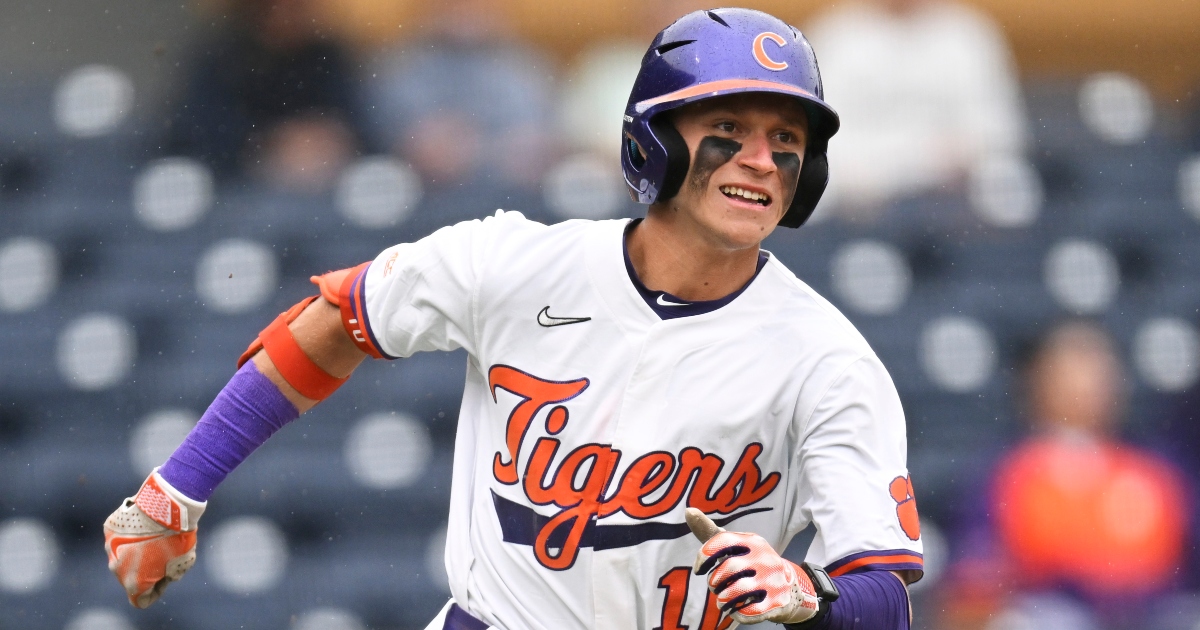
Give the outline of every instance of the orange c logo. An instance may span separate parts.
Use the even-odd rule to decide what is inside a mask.
[[[768,39],[774,42],[779,47],[786,45],[786,40],[781,36],[772,32],[763,32],[755,37],[753,43],[752,50],[755,60],[766,69],[774,71],[781,71],[787,68],[789,64],[786,62],[779,62],[772,59],[768,56],[764,48],[764,41]]]

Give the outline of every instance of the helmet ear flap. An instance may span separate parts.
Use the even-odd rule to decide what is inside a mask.
[[[654,135],[664,149],[666,157],[666,168],[665,173],[656,202],[663,202],[675,196],[680,189],[690,166],[690,153],[686,143],[667,116],[659,115],[649,120],[649,125]]]
[[[805,156],[805,160],[798,177],[796,192],[791,205],[779,222],[780,226],[794,228],[801,226],[812,214],[824,191],[827,186],[829,170],[827,155],[825,151],[817,153],[810,153]]]

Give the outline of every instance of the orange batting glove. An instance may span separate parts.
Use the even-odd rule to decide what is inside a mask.
[[[803,569],[782,557],[758,534],[728,532],[718,526],[699,510],[688,507],[686,519],[693,533],[704,543],[697,555],[693,570],[698,575],[708,574],[707,582],[710,590],[716,595],[718,608],[741,624],[753,624],[765,621],[790,624],[807,621],[818,613],[820,602],[812,581]]]
[[[156,468],[145,481],[135,496],[125,499],[121,506],[108,517],[104,523],[105,547],[108,557],[108,567],[117,577],[126,591],[131,604],[138,608],[147,608],[159,598],[168,584],[181,578],[195,563],[196,523],[206,508],[206,502],[198,502],[186,497],[163,479]]]

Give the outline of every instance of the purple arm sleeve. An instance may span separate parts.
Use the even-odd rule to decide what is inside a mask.
[[[828,613],[816,623],[792,624],[785,626],[790,630],[909,630],[910,626],[907,589],[896,576],[886,571],[866,571],[859,573],[832,578],[840,594],[839,598],[829,606]]]
[[[247,361],[222,390],[181,445],[158,471],[165,480],[185,495],[197,501],[206,501],[223,479],[279,429],[299,416],[299,411],[279,390],[277,386],[259,371],[252,361]]]

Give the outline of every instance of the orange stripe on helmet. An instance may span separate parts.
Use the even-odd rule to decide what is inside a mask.
[[[635,105],[635,111],[640,114],[656,105],[667,102],[681,100],[706,94],[715,95],[724,92],[736,90],[742,91],[751,90],[773,91],[792,94],[809,98],[817,98],[812,93],[796,86],[778,82],[753,79],[724,79],[695,85],[653,98],[641,101]]]

